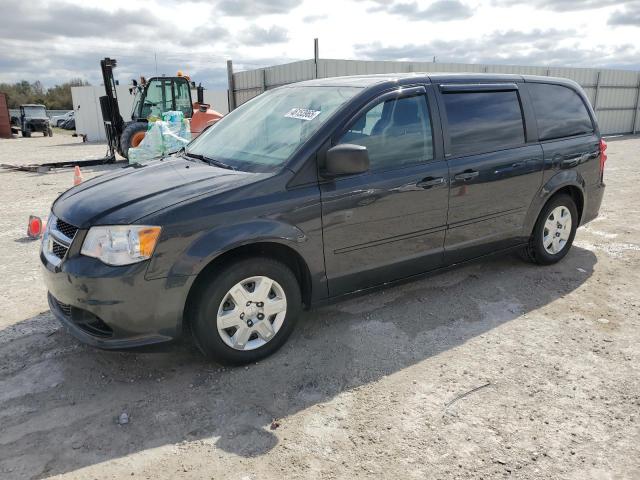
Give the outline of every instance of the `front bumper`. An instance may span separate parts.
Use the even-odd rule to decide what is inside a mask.
[[[51,310],[71,334],[83,342],[99,348],[112,349],[136,347],[169,341],[179,337],[182,331],[183,312],[189,290],[195,277],[183,277],[148,280],[144,278],[148,262],[120,267],[107,266],[98,260],[80,255],[72,246],[59,264],[55,265],[50,261],[52,255],[48,255],[44,244],[40,256],[43,266],[43,277],[48,290],[48,299]]]

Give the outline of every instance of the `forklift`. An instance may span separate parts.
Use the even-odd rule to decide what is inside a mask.
[[[107,57],[100,61],[106,95],[99,98],[107,140],[108,149],[105,157],[97,159],[78,160],[25,165],[0,164],[0,167],[13,170],[37,172],[45,172],[53,168],[73,167],[78,166],[83,167],[116,162],[116,152],[127,160],[129,148],[138,146],[145,136],[148,126],[148,122],[160,119],[163,113],[170,110],[183,112],[185,118],[189,118],[193,139],[224,116],[211,108],[209,104],[204,103],[204,89],[200,84],[197,88],[189,78],[181,74],[174,77],[153,77],[148,80],[141,79],[140,85],[134,80],[130,93],[136,95],[130,121],[126,121],[122,118],[118,104],[116,87],[118,83],[114,77],[113,70],[117,65],[116,60]],[[191,88],[197,89],[197,102],[192,103]]]
[[[136,95],[129,122],[122,119],[117,100],[116,81],[112,70],[118,65],[116,59],[106,58],[100,62],[106,95],[99,98],[110,153],[116,152],[127,159],[129,148],[138,146],[145,136],[149,121],[159,120],[166,111],[181,111],[190,121],[192,137],[195,137],[223,117],[220,113],[210,108],[210,105],[204,103],[204,89],[201,85],[197,86],[179,71],[176,77],[153,77],[147,80],[143,77],[139,84],[134,80],[130,93]],[[197,89],[197,102],[192,103],[191,88]]]

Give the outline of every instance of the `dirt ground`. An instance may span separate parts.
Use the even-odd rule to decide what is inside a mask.
[[[84,346],[69,336],[48,311],[38,258],[39,243],[24,239],[28,214],[46,215],[53,199],[73,183],[70,169],[44,174],[0,171],[0,298],[0,478],[110,478],[263,479],[400,478],[639,479],[640,470],[640,137],[610,138],[606,178],[608,186],[599,219],[578,231],[574,247],[562,263],[548,267],[531,266],[512,256],[475,263],[443,274],[309,312],[282,351],[257,365],[230,369],[206,362],[187,341],[152,352],[103,352]],[[48,138],[0,140],[0,164],[102,156],[105,146],[83,144],[67,135]],[[85,169],[85,177],[101,173],[104,168]],[[124,412],[129,423],[117,423]]]

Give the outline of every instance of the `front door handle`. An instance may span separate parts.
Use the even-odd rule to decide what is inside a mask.
[[[463,172],[458,174],[454,175],[455,180],[464,181],[466,181],[474,178],[478,176],[479,176],[479,172],[474,170],[467,170]]]
[[[440,185],[445,183],[445,179],[442,177],[427,177],[422,180],[416,183],[417,186],[425,189]]]

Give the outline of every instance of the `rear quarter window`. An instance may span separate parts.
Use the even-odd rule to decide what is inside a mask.
[[[521,107],[517,91],[443,93],[443,97],[446,113],[452,154],[456,155],[460,154],[496,151],[511,146],[520,145],[525,142],[525,132]]]
[[[529,88],[537,121],[539,140],[548,140],[579,135],[593,132],[594,128],[591,118],[581,97],[573,89],[559,85],[531,83]]]

